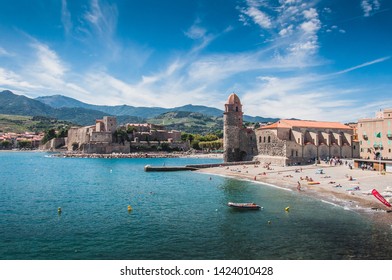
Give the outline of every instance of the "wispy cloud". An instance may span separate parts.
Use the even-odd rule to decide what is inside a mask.
[[[72,25],[71,15],[67,7],[67,0],[62,0],[61,11],[61,19],[64,29],[66,35],[68,35],[70,34],[72,30],[73,24]]]
[[[349,68],[344,70],[333,73],[333,75],[337,75],[347,73],[355,70],[358,69],[369,66],[374,64],[383,62],[390,59],[392,57],[390,56],[386,56],[388,57],[384,57],[377,59],[352,67]]]
[[[112,36],[115,30],[117,25],[118,11],[116,5],[111,5],[102,1],[96,0],[91,0],[90,5],[90,10],[85,13],[84,17],[87,21],[93,28],[95,30],[95,34],[105,39]]]
[[[14,55],[2,47],[0,45],[0,56],[12,56]]]

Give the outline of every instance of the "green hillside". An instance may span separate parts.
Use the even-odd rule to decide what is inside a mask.
[[[162,114],[154,118],[147,119],[147,122],[160,125],[164,125],[168,129],[178,130],[189,133],[200,134],[205,134],[223,130],[223,121],[222,117],[215,117],[204,115],[199,113],[178,111],[179,112],[170,112]]]
[[[21,133],[28,132],[41,132],[52,128],[57,129],[66,126],[73,126],[73,124],[69,122],[64,121],[60,121],[52,118],[42,117],[21,116],[17,115],[8,115],[0,114],[0,132],[10,132]]]

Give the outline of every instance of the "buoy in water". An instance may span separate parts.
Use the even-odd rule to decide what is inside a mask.
[[[271,224],[271,221],[268,221],[268,224]]]
[[[129,204],[127,210],[128,208],[128,212],[132,211],[132,208]]]
[[[290,208],[288,207],[286,207],[285,210],[287,212],[289,212]]]
[[[58,212],[60,215],[62,211],[61,207],[58,207]]]

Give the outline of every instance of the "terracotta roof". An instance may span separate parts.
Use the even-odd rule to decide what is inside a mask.
[[[348,126],[338,122],[325,122],[319,121],[297,120],[292,120],[282,119],[277,122],[270,125],[264,126],[259,129],[266,129],[287,128],[299,127],[312,128],[321,128],[326,129],[324,128],[344,129],[348,129],[352,130],[352,128]]]
[[[232,93],[229,97],[226,104],[241,104],[239,97],[234,93]]]

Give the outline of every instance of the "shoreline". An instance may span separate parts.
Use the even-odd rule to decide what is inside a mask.
[[[217,167],[201,169],[195,171],[211,175],[228,177],[243,180],[254,183],[262,184],[288,191],[292,191],[318,200],[321,202],[331,204],[344,209],[353,211],[379,224],[392,227],[392,209],[384,205],[371,194],[371,189],[376,189],[384,196],[387,201],[392,202],[392,174],[380,175],[377,171],[373,171],[357,169],[350,169],[345,165],[341,165],[331,166],[327,164],[318,164],[320,165],[296,166],[270,166],[270,170],[263,166],[252,165],[244,166],[236,165],[228,167]],[[302,180],[307,176],[320,184],[309,185],[306,180]],[[298,181],[301,185],[301,191],[297,190]],[[317,174],[319,169],[323,169],[323,174]],[[342,187],[336,187],[339,183]],[[350,176],[354,179],[349,181]]]

